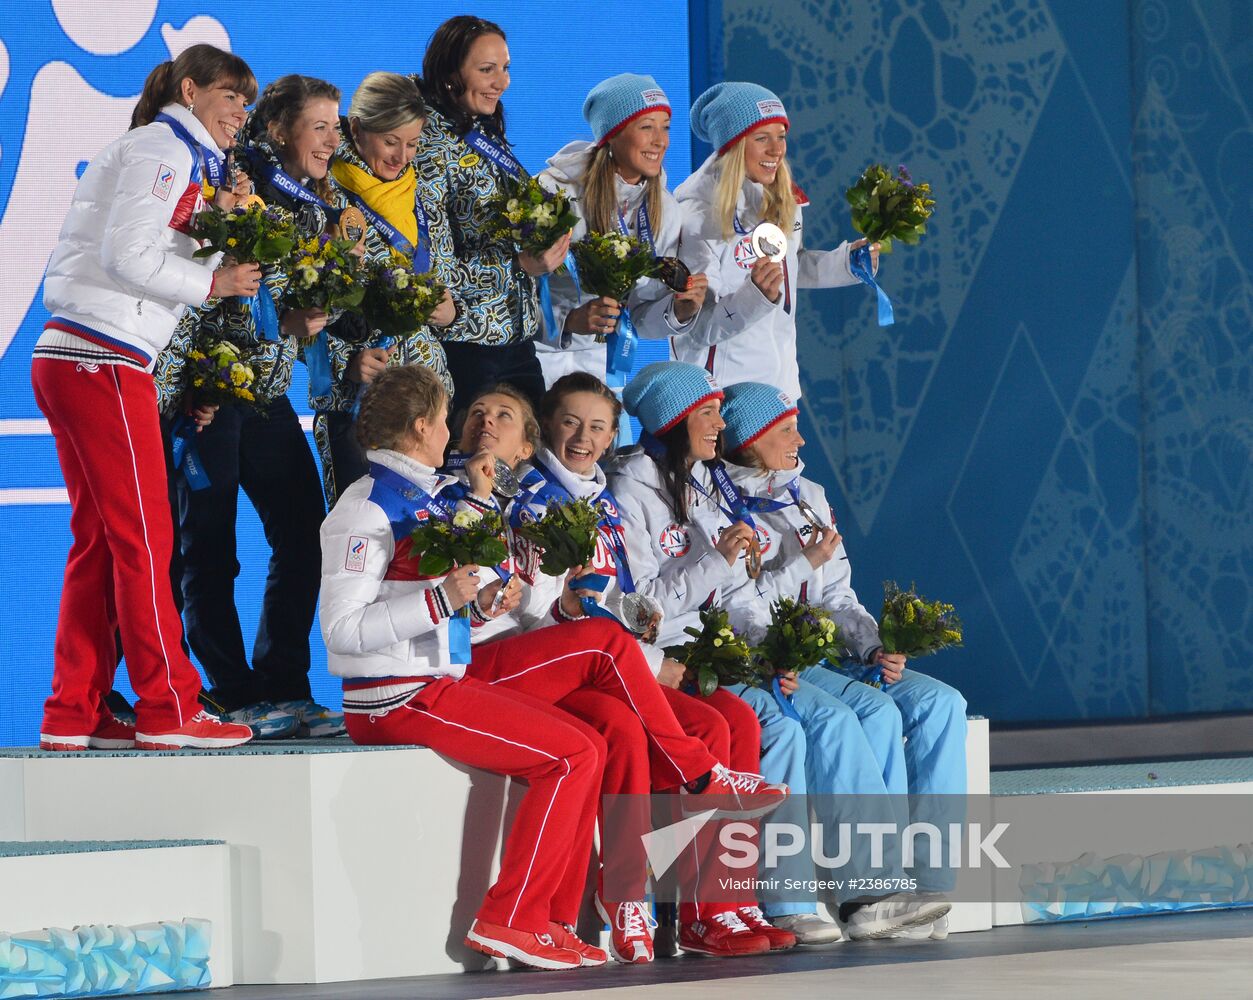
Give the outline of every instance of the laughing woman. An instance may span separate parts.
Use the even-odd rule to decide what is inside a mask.
[[[665,94],[650,75],[621,74],[598,83],[587,96],[582,113],[593,130],[594,142],[572,141],[551,157],[539,180],[549,188],[559,188],[570,194],[580,219],[571,236],[576,241],[592,231],[634,236],[661,257],[677,255],[682,217],[678,203],[666,187],[663,160],[670,141],[671,108]],[[610,333],[617,324],[622,304],[608,297],[578,297],[573,279],[564,275],[552,279],[554,330],[546,330],[537,351],[547,384],[551,387],[561,376],[577,371],[589,372],[604,381],[606,374],[606,345],[593,337]],[[687,290],[674,293],[658,279],[645,279],[632,292],[627,303],[638,335],[655,339],[684,336],[691,329],[703,303],[708,279],[699,273],[690,277]],[[619,372],[614,384],[623,385],[625,372]]]
[[[440,270],[439,252],[446,239],[439,235],[442,225],[432,214],[412,161],[427,138],[424,132],[428,110],[415,83],[394,73],[369,73],[352,97],[344,137],[331,166],[333,180],[365,217],[364,257],[370,262],[387,260],[394,251],[413,259],[414,271]],[[316,412],[315,435],[321,456],[328,505],[333,505],[339,493],[369,469],[353,429],[360,391],[389,366],[421,364],[437,372],[451,396],[452,388],[438,331],[454,318],[453,299],[447,294],[427,323],[397,341],[365,328],[359,314],[350,313],[328,328],[330,382],[310,386],[311,403]]]
[[[443,23],[431,37],[423,62],[423,88],[432,111],[417,162],[424,187],[429,193],[437,273],[453,292],[457,316],[442,333],[448,364],[459,399],[467,401],[483,386],[506,380],[537,404],[545,386],[533,341],[539,327],[534,279],[555,269],[564,258],[570,239],[565,236],[541,256],[517,252],[511,241],[493,235],[495,219],[491,204],[504,190],[506,180],[524,173],[507,140],[501,97],[510,84],[509,51],[503,30],[497,24],[472,16],[456,16]]]

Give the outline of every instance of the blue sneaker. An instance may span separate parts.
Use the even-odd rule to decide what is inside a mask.
[[[222,713],[220,717],[226,721],[247,725],[252,729],[256,740],[272,740],[290,737],[297,733],[300,723],[294,714],[268,702],[259,702],[230,712]]]
[[[339,736],[346,733],[344,715],[319,704],[310,699],[277,702],[276,706],[279,710],[289,713],[297,719],[299,737],[322,738]]]

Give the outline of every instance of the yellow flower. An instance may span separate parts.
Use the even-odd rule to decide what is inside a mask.
[[[314,256],[306,255],[297,262],[297,267],[314,267],[316,263]]]
[[[233,247],[237,245],[238,241],[235,237],[229,237],[227,240],[227,246]]]
[[[255,401],[255,397],[253,393],[247,389],[241,388],[236,390],[236,394],[238,397],[250,402]]]
[[[720,638],[716,638],[713,640],[713,644],[715,647],[719,647],[723,645],[723,640]]]
[[[230,370],[230,377],[231,381],[234,386],[244,386],[249,380],[246,370],[243,365],[237,364],[233,364]]]

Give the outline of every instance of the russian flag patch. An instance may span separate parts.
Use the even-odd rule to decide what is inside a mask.
[[[161,162],[159,166],[153,188],[153,194],[166,202],[171,194],[176,174],[173,168]]]

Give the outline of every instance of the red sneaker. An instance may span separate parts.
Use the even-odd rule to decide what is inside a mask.
[[[248,742],[254,736],[251,728],[245,725],[224,722],[201,710],[187,724],[180,728],[163,732],[147,734],[137,732],[135,736],[135,748],[143,750],[175,750],[192,748],[207,749],[219,749],[237,746]]]
[[[681,788],[682,811],[690,815],[700,813],[712,808],[717,810],[718,817],[745,820],[764,816],[780,806],[790,792],[786,785],[769,783],[761,775],[731,770],[718,764],[710,773],[708,784],[701,793],[693,793]]]
[[[658,926],[646,904],[641,901],[619,903],[611,907],[603,902],[597,893],[594,899],[597,912],[610,928],[609,952],[617,962],[628,964],[644,964],[654,961],[653,937],[652,930]]]
[[[760,907],[756,906],[740,907],[737,912],[743,922],[753,931],[766,937],[769,941],[771,950],[787,950],[797,945],[797,938],[795,934],[782,928],[775,927],[766,919]]]
[[[734,909],[711,915],[707,922],[702,920],[682,925],[679,938],[679,947],[685,951],[720,957],[733,957],[770,952],[770,940],[750,929],[740,918]]]
[[[581,960],[580,964],[585,967],[603,966],[608,962],[608,955],[606,951],[585,942],[576,935],[572,926],[550,921],[550,933],[554,943],[558,947],[572,951],[579,955]]]
[[[90,749],[115,750],[134,748],[136,736],[135,728],[119,721],[107,711],[90,735],[59,735],[40,732],[40,749],[48,751],[78,751]]]
[[[506,926],[476,919],[465,939],[465,943],[468,947],[494,957],[509,958],[531,967],[549,970],[561,970],[577,968],[582,965],[582,956],[577,952],[557,946],[552,935],[520,931]]]

